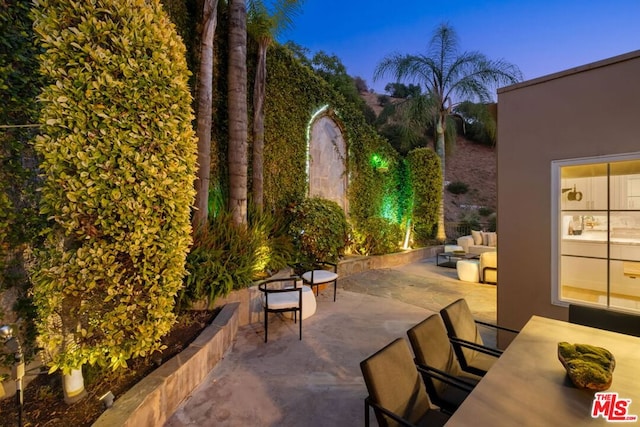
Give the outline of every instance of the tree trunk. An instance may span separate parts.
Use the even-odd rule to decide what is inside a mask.
[[[195,210],[192,220],[192,226],[194,230],[206,223],[208,216],[208,205],[211,162],[211,139],[212,117],[212,101],[214,38],[217,21],[217,0],[206,0],[204,5],[203,20],[203,29],[201,43],[201,53],[199,73],[198,90],[197,136],[198,140],[198,175],[195,184],[196,193],[195,204]]]
[[[444,208],[445,184],[445,125],[446,115],[440,114],[438,118],[436,132],[437,130],[436,153],[440,157],[442,176],[442,183],[441,196],[438,207],[438,218],[436,239],[438,242],[445,243],[446,241],[445,219]]]
[[[266,60],[268,44],[268,40],[264,39],[259,41],[258,54],[258,59],[254,87],[254,92],[253,103],[254,109],[253,132],[252,178],[253,201],[257,209],[261,211],[264,203],[263,186],[263,167],[264,137],[264,118],[265,114],[264,109],[266,78]]]
[[[229,138],[228,160],[229,164],[229,184],[230,190],[229,207],[235,224],[246,224],[247,216],[247,131],[248,123],[246,94],[247,90],[246,47],[246,6],[244,0],[229,0],[229,53],[228,86]]]

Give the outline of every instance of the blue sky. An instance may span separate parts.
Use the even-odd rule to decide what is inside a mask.
[[[315,53],[320,50],[339,56],[350,75],[362,77],[377,92],[382,93],[388,80],[373,82],[373,71],[382,58],[391,53],[413,54],[425,52],[429,40],[434,30],[440,23],[447,22],[457,31],[461,51],[479,51],[491,59],[503,59],[518,66],[527,80],[561,71],[640,49],[640,0],[592,0],[488,1],[457,1],[397,0],[393,2],[350,0],[305,0],[301,14],[295,19],[294,28],[278,37],[281,42],[291,40]]]

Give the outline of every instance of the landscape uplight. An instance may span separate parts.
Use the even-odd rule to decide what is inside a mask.
[[[22,380],[25,373],[25,368],[23,355],[21,346],[18,338],[13,336],[13,330],[9,325],[0,326],[0,337],[4,342],[4,347],[10,352],[14,354],[15,362],[12,372],[12,376],[16,383],[16,400],[18,408],[18,426],[22,427],[23,399]]]

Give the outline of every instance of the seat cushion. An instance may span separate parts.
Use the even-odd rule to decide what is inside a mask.
[[[307,271],[302,275],[302,279],[307,282],[315,285],[334,281],[338,278],[338,274],[331,271],[320,269],[322,270],[313,270],[313,283],[312,280],[312,271]]]
[[[287,308],[298,307],[299,303],[299,294],[296,290],[291,292],[287,292],[269,293],[268,300],[268,309],[283,309]],[[266,299],[267,298],[263,297],[263,304],[266,304]]]

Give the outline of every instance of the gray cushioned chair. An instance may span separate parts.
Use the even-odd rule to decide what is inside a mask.
[[[365,399],[365,426],[369,427],[369,417],[370,407],[373,407],[379,426],[442,426],[448,419],[447,415],[437,410],[431,408],[429,399],[422,379],[415,364],[408,344],[404,339],[398,338],[359,364],[370,396]]]
[[[519,331],[480,321],[474,319],[467,303],[463,298],[455,301],[444,308],[440,312],[451,342],[452,343],[462,369],[467,372],[483,376],[495,362],[502,353],[502,350],[492,348],[485,346],[479,331],[477,325],[481,325],[492,328],[511,332],[517,334]]]
[[[435,313],[407,331],[408,337],[415,356],[415,363],[427,371],[423,376],[427,392],[432,403],[440,407],[443,412],[453,413],[465,399],[481,378],[480,376],[464,372],[460,366],[449,338],[444,324],[439,314]]]

